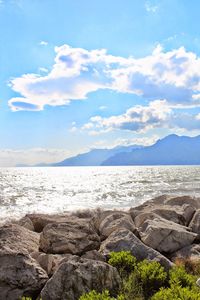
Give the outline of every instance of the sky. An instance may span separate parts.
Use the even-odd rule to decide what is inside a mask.
[[[171,133],[193,136],[200,134],[200,33],[199,20],[200,2],[196,0],[108,0],[4,0],[0,0],[0,166],[14,166],[18,164],[31,164],[56,162],[93,148],[110,148],[115,146],[132,144],[149,145]]]

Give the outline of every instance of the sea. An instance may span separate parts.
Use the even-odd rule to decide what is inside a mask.
[[[61,213],[83,209],[88,209],[100,207],[107,209],[121,208],[125,209],[136,206],[144,202],[157,196],[165,194],[170,195],[187,195],[200,197],[200,166],[129,166],[123,167],[64,167],[4,168],[0,168],[0,223],[12,219],[17,219],[28,213]]]

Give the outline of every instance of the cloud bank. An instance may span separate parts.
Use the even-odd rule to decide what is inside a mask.
[[[139,95],[149,102],[158,99],[165,100],[172,107],[189,107],[200,106],[200,59],[195,53],[186,51],[183,47],[171,51],[165,52],[159,44],[151,55],[142,58],[124,57],[109,55],[105,49],[97,50],[88,50],[81,48],[74,48],[67,45],[55,48],[55,62],[51,70],[46,74],[25,74],[17,78],[13,78],[10,82],[10,87],[20,95],[9,100],[9,105],[13,111],[22,110],[43,110],[46,105],[55,106],[70,104],[70,101],[86,99],[89,93],[97,91],[101,89],[107,89],[124,93],[129,93]]]

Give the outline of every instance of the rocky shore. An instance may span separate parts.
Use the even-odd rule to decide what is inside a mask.
[[[192,259],[200,259],[200,199],[187,196],[177,197],[162,196],[126,211],[120,210],[95,210],[53,215],[35,214],[29,214],[20,220],[5,224],[0,227],[0,299],[17,300],[24,296],[30,296],[35,300],[40,294],[43,300],[77,300],[84,293],[94,289],[100,292],[104,289],[109,289],[113,294],[119,288],[121,281],[119,274],[115,268],[106,263],[110,252],[126,250],[131,252],[138,260],[146,259],[160,262],[166,270],[170,269],[177,257],[188,257]]]

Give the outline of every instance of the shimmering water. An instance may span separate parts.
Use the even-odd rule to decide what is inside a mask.
[[[0,168],[0,221],[10,218],[18,218],[25,214],[34,212],[47,213],[61,212],[78,209],[99,207],[110,208],[126,208],[140,204],[146,200],[162,194],[185,195],[200,196],[200,166],[158,166],[154,167],[69,167],[47,168]]]

